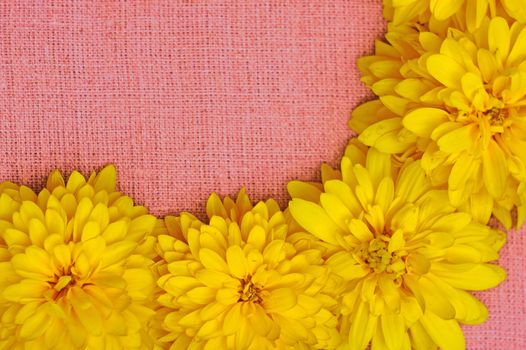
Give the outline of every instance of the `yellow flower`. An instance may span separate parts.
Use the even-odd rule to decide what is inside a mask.
[[[145,326],[154,312],[148,306],[155,282],[149,267],[153,262],[155,238],[149,236],[155,224],[155,217],[148,215],[145,208],[134,205],[130,198],[115,191],[116,172],[114,166],[107,166],[99,174],[93,173],[87,181],[79,172],[72,172],[66,184],[58,170],[49,175],[46,187],[36,195],[24,185],[18,189],[9,184],[7,190],[0,190],[0,314],[0,349],[142,349],[151,345]]]
[[[324,181],[321,193],[312,187],[311,194],[304,185],[301,199],[294,196],[289,205],[290,212],[299,225],[330,247],[324,256],[326,264],[333,273],[327,289],[333,292],[338,301],[340,318],[339,329],[346,344],[341,349],[355,350],[364,349],[371,343],[371,349],[437,349],[465,349],[464,338],[458,323],[475,324],[483,322],[487,316],[487,307],[466,291],[487,289],[498,285],[505,277],[505,272],[498,266],[488,263],[498,258],[498,252],[505,239],[504,233],[472,221],[470,214],[458,212],[448,202],[446,191],[433,188],[418,161],[408,160],[401,167],[387,155],[373,149],[360,156],[360,148],[353,142],[351,151],[341,160],[341,177]],[[291,187],[296,191],[300,186],[296,181]]]
[[[408,31],[405,36],[400,33],[392,33],[392,46],[380,43],[377,55],[366,58],[359,63],[365,75],[364,80],[380,97],[380,101],[370,102],[356,110],[349,126],[361,132],[360,140],[385,152],[422,152],[422,166],[436,185],[447,184],[452,205],[470,211],[479,222],[486,223],[492,213],[508,228],[512,226],[511,211],[516,206],[518,210],[517,226],[523,225],[526,215],[526,122],[524,106],[526,102],[526,66],[522,63],[526,57],[526,25],[515,23],[510,27],[503,18],[497,17],[491,20],[487,18],[479,29],[472,34],[451,29],[449,35],[443,39],[429,32],[417,34]]]
[[[496,16],[503,16],[507,18],[510,23],[515,20],[523,23],[526,22],[526,0],[384,0],[384,17],[395,25],[407,24],[422,28],[426,26],[432,30],[445,30],[449,25],[459,29],[472,31],[478,28],[482,23],[485,16],[495,17]]]
[[[158,239],[160,254],[166,262],[165,275],[159,279],[158,284],[166,293],[159,298],[160,303],[171,311],[165,316],[164,327],[168,333],[163,339],[174,349],[286,349],[335,348],[339,341],[335,317],[327,308],[335,305],[334,299],[320,292],[327,277],[327,270],[322,265],[321,252],[315,249],[306,249],[299,251],[289,241],[287,219],[275,201],[260,202],[253,206],[245,192],[241,190],[235,202],[229,196],[222,202],[216,194],[212,194],[207,203],[208,224],[202,223],[192,215],[183,213],[179,218],[169,216],[165,218],[168,235],[159,234]],[[301,236],[293,241],[303,241]]]

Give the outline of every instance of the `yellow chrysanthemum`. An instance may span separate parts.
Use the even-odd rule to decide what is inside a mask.
[[[290,213],[300,226],[331,247],[325,255],[326,263],[333,275],[326,287],[338,298],[340,320],[339,329],[346,343],[338,349],[363,350],[371,343],[371,349],[391,350],[410,349],[465,349],[464,338],[458,322],[477,325],[487,318],[487,308],[467,291],[482,290],[496,286],[505,278],[505,272],[499,267],[488,262],[498,259],[498,252],[505,238],[503,233],[472,221],[469,214],[458,212],[448,202],[446,191],[433,188],[418,161],[409,160],[400,168],[389,156],[374,149],[369,150],[366,156],[360,156],[355,143],[341,162],[341,179],[325,180],[322,191],[303,191],[300,198],[293,198],[289,206]],[[293,194],[298,192],[299,184],[295,182],[291,185]]]
[[[515,23],[510,28],[504,19],[498,17],[491,19],[486,18],[482,26],[472,34],[451,30],[445,39],[431,33],[391,33],[392,46],[378,43],[377,55],[365,58],[360,63],[365,82],[380,96],[380,100],[367,103],[355,111],[350,126],[360,133],[360,140],[385,152],[394,153],[411,151],[422,153],[422,165],[436,184],[447,184],[452,205],[470,210],[478,221],[486,224],[492,212],[508,229],[512,223],[510,211],[516,206],[518,210],[517,226],[522,224],[526,216],[526,122],[524,106],[526,102],[526,67],[523,63],[526,57],[526,25]]]
[[[384,17],[394,25],[403,25],[407,24],[421,28],[425,27],[435,30],[443,30],[450,26],[465,30],[473,31],[481,25],[485,16],[495,17],[496,16],[504,16],[509,19],[510,23],[515,20],[523,23],[526,22],[526,0],[384,0]]]
[[[227,197],[223,203],[215,193],[208,199],[207,210],[210,220],[209,224],[204,224],[188,213],[177,218],[168,216],[165,220],[169,235],[158,235],[160,255],[166,260],[166,273],[157,283],[166,293],[159,298],[160,303],[170,310],[164,321],[164,326],[168,333],[163,339],[171,349],[326,349],[335,348],[339,341],[335,317],[327,308],[335,305],[334,299],[320,292],[327,277],[327,270],[322,265],[321,252],[315,249],[298,250],[289,240],[286,218],[275,201],[271,200],[253,205],[242,190],[235,201]]]
[[[142,349],[152,346],[145,327],[153,312],[148,305],[155,282],[149,267],[152,263],[155,239],[149,236],[156,222],[155,217],[148,215],[144,207],[134,206],[133,201],[115,190],[116,174],[114,166],[107,166],[99,174],[93,173],[87,181],[79,172],[72,172],[66,184],[58,170],[49,175],[46,188],[37,194],[23,186],[18,189],[11,184],[1,191],[0,202],[0,349]]]

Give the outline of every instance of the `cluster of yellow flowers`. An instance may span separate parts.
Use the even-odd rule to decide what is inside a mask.
[[[338,170],[323,164],[320,183],[293,181],[287,185],[292,200],[283,212],[273,199],[253,204],[242,189],[236,199],[211,195],[206,205],[206,221],[188,213],[157,219],[116,189],[116,169],[111,165],[87,178],[74,171],[66,181],[58,171],[53,172],[41,192],[7,182],[0,184],[0,349],[40,350],[45,349],[182,349],[291,350],[324,349],[355,350],[466,349],[460,325],[484,323],[489,310],[469,292],[496,287],[507,275],[496,263],[506,234],[487,225],[491,215],[510,228],[514,209],[518,226],[526,217],[526,124],[522,115],[526,100],[526,38],[524,0],[385,0],[385,18],[390,22],[385,41],[377,41],[375,55],[359,60],[364,81],[379,98],[356,108],[349,126],[360,134],[348,144]]]

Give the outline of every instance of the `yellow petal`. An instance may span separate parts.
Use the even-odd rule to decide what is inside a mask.
[[[394,185],[392,177],[385,177],[379,184],[375,196],[374,204],[379,205],[383,213],[387,213],[388,210],[393,200],[394,196]]]
[[[100,262],[101,258],[105,252],[106,245],[104,240],[100,237],[96,237],[82,243],[82,251],[81,255],[85,255],[88,259],[89,264],[94,268],[96,268]]]
[[[417,300],[413,296],[410,297],[403,295],[400,297],[401,307],[400,312],[408,322],[408,324],[413,324],[421,317],[423,312],[421,307]]]
[[[499,266],[491,264],[475,264],[471,263],[461,264],[436,263],[432,264],[430,272],[442,279],[445,282],[456,288],[475,291],[479,290],[483,290],[494,287],[501,283],[506,277],[506,272]]]
[[[436,231],[449,232],[457,232],[463,230],[471,222],[471,218],[469,214],[460,212],[454,212],[456,213],[449,214],[441,217],[434,222],[431,228]]]
[[[443,39],[438,35],[434,33],[426,31],[427,32],[420,32],[419,35],[419,41],[423,48],[427,51],[432,52],[439,52]]]
[[[373,235],[369,228],[367,226],[362,220],[356,219],[350,219],[349,222],[348,226],[350,233],[351,233],[359,240],[363,242],[367,242],[373,239]]]
[[[482,262],[482,255],[479,249],[467,245],[459,244],[455,244],[454,246],[450,247],[445,250],[445,258],[448,262],[457,263],[478,263]]]
[[[477,58],[478,66],[482,75],[484,82],[492,82],[496,75],[498,66],[495,57],[491,52],[484,48],[480,48],[477,53]]]
[[[236,289],[232,288],[223,288],[218,290],[216,296],[216,300],[220,303],[224,305],[230,305],[236,303],[237,303],[240,298],[239,292]]]
[[[241,307],[241,303],[235,303],[227,313],[223,322],[223,333],[227,336],[236,333],[239,329],[242,323]]]
[[[31,340],[36,339],[42,335],[47,330],[48,322],[48,316],[44,310],[41,309],[24,321],[20,329],[20,337],[26,340]]]
[[[150,297],[155,286],[154,278],[152,272],[146,267],[144,268],[130,268],[125,271],[122,277],[127,283],[126,290],[129,296],[134,300],[145,300]]]
[[[201,283],[207,286],[214,288],[220,288],[226,283],[230,283],[236,281],[229,275],[227,273],[214,270],[204,269],[206,270],[200,270],[196,272],[195,278]]]
[[[478,222],[482,224],[487,224],[491,216],[493,209],[493,200],[487,191],[482,190],[481,192],[471,195],[470,200],[470,211],[474,221]]]
[[[152,233],[156,224],[157,220],[156,216],[150,215],[142,215],[133,219],[130,223],[128,228],[127,239],[134,241],[139,241],[143,239],[147,236]],[[105,222],[107,223],[101,224],[101,227],[106,227],[109,222]]]
[[[368,274],[368,270],[361,265],[357,263],[350,253],[345,251],[344,251],[333,254],[327,261],[327,264],[330,266],[334,273],[338,275],[347,281],[362,278]]]
[[[91,297],[79,287],[75,286],[69,290],[68,298],[72,305],[78,310],[85,310],[91,307],[92,305]]]
[[[392,161],[390,155],[379,151],[375,149],[370,149],[367,154],[366,163],[366,167],[369,172],[372,182],[375,188],[379,185],[380,181],[386,177],[390,177],[392,174]]]
[[[93,238],[98,237],[100,234],[100,227],[98,223],[93,221],[88,221],[84,226],[81,236],[81,241],[86,241]]]
[[[225,218],[229,217],[219,196],[214,192],[215,193],[212,193],[208,199],[206,207],[206,211],[209,218],[211,218],[214,216],[219,216]]]
[[[3,292],[2,295],[5,299],[16,302],[26,302],[32,300],[44,299],[44,292],[49,289],[46,282],[40,281],[28,280],[24,280],[20,283],[16,284],[12,284],[6,287]]]
[[[316,203],[319,199],[319,197],[322,192],[320,188],[317,184],[295,180],[291,181],[287,184],[287,189],[289,194],[291,198],[299,198]]]
[[[77,171],[73,171],[70,175],[67,182],[66,187],[68,191],[73,193],[81,187],[86,184],[86,179]]]
[[[129,241],[122,241],[106,246],[104,254],[101,261],[101,267],[107,267],[121,262],[131,254],[137,247],[137,243]]]
[[[466,97],[471,100],[473,100],[477,92],[484,90],[484,85],[482,80],[480,76],[471,72],[467,72],[461,79],[462,88]]]
[[[491,52],[495,53],[497,57],[504,59],[508,56],[510,45],[510,34],[509,27],[505,19],[501,17],[496,17],[491,19],[488,30],[488,45]]]
[[[429,57],[426,62],[427,68],[430,74],[442,84],[447,87],[456,89],[461,90],[461,85],[460,81],[465,72],[465,70],[457,61],[450,57],[442,54],[434,54]]]
[[[382,103],[377,99],[370,101],[366,102],[360,105],[353,110],[351,117],[348,123],[349,128],[356,132],[357,134],[361,134],[368,126],[373,124],[380,120],[378,113],[379,110],[385,109]]]
[[[243,251],[240,247],[236,245],[237,246],[231,246],[227,249],[226,254],[227,261],[230,273],[234,276],[241,279],[245,278],[248,274],[248,270],[247,261]]]
[[[358,137],[360,141],[369,146],[374,146],[381,137],[385,135],[399,130],[403,127],[402,122],[402,118],[393,118],[380,121],[373,124],[366,128]]]
[[[165,322],[169,324],[171,324],[167,321],[174,321],[175,325],[173,326],[180,326],[184,327],[193,328],[197,327],[202,324],[202,320],[199,316],[200,311],[199,309],[188,313],[182,317],[176,313],[172,313],[167,316]]]
[[[440,21],[445,20],[454,15],[460,8],[463,3],[460,1],[454,1],[434,0],[430,0],[430,7],[431,11],[436,18]]]
[[[57,187],[61,187],[59,186],[65,187],[65,184],[64,179],[61,174],[59,170],[54,170],[49,176],[47,180],[46,188],[51,192]]]
[[[420,79],[414,79],[410,78],[400,81],[396,79],[397,84],[395,88],[396,93],[405,98],[415,101],[419,101],[422,95],[423,95],[431,89],[430,83],[425,82]],[[384,95],[382,94],[375,94],[378,95]]]
[[[104,230],[102,233],[102,237],[103,237],[107,244],[109,244],[123,240],[126,236],[128,227],[128,223],[124,220],[118,220],[118,221],[110,223]]]
[[[99,313],[94,307],[92,307],[85,309],[80,308],[76,303],[72,303],[76,314],[80,322],[89,333],[95,336],[98,336],[102,334],[103,322]]]
[[[358,184],[355,189],[356,196],[360,202],[363,208],[368,206],[366,205],[372,204],[374,197],[374,189],[373,185],[369,171],[365,167],[360,164],[356,164],[353,168],[354,173]]]
[[[252,328],[255,332],[263,337],[267,338],[273,330],[275,326],[274,322],[269,316],[264,309],[264,308],[257,304],[256,303],[251,311],[253,317],[249,318]]]
[[[397,115],[404,115],[407,111],[408,105],[410,101],[404,98],[398,96],[392,95],[385,95],[379,97],[380,100],[384,106]]]
[[[415,350],[421,350],[436,349],[436,345],[427,332],[420,322],[415,322],[410,328],[410,335],[412,344]]]
[[[526,9],[525,11],[526,4],[524,0],[503,0],[502,3],[506,10],[508,14],[522,23],[526,22]]]
[[[456,350],[465,350],[465,342],[462,330],[456,320],[444,320],[431,312],[426,312],[422,317],[420,321],[423,327],[435,344],[437,344],[441,349]]]
[[[20,207],[20,213],[23,221],[27,222],[34,218],[40,220],[40,221],[44,221],[44,216],[42,210],[35,202],[29,201],[24,201]]]
[[[232,346],[232,348],[239,349],[248,349],[254,338],[254,333],[250,328],[249,323],[246,321],[244,319],[239,330],[235,337],[235,346]]]
[[[393,350],[398,350],[401,348],[404,334],[406,330],[405,322],[403,318],[400,314],[386,313],[381,316],[381,326],[383,333],[384,338],[388,349]]]
[[[57,233],[64,237],[66,225],[66,218],[61,215],[60,213],[52,209],[47,209],[45,215],[45,219],[47,230],[50,234]]]
[[[20,276],[42,280],[46,280],[52,277],[54,273],[48,254],[43,250],[35,246],[31,246],[26,249],[26,254],[16,254],[11,260],[12,265],[15,270]]]
[[[417,226],[419,217],[419,207],[409,203],[405,205],[394,214],[391,220],[391,228],[403,232],[414,232]]]
[[[483,173],[484,183],[489,193],[495,198],[501,198],[507,185],[508,175],[508,169],[505,156],[499,145],[494,140],[490,140],[487,150],[483,154]]]
[[[47,329],[45,333],[45,346],[49,349],[56,348],[58,344],[62,344],[64,335],[63,330],[63,324],[55,319],[50,319]]]
[[[352,216],[351,212],[349,210],[340,200],[336,195],[328,193],[323,193],[320,197],[320,204],[325,210],[327,214],[336,225],[343,231],[347,228],[345,224]]]
[[[288,288],[280,288],[272,290],[268,296],[263,300],[263,306],[268,313],[281,313],[286,311],[290,309],[297,304],[297,297],[296,293],[292,290]]]
[[[97,175],[93,184],[95,191],[99,191],[104,190],[110,193],[115,191],[116,185],[116,181],[117,175],[115,165],[109,164],[102,169]]]
[[[405,243],[403,232],[402,230],[397,230],[391,237],[391,238],[388,245],[388,252],[391,253],[396,251],[404,247]]]
[[[285,259],[286,249],[285,241],[278,239],[270,242],[265,248],[263,252],[263,261],[271,266],[276,266],[281,260]]]
[[[469,32],[473,32],[476,28],[480,27],[481,24],[487,12],[488,5],[488,1],[471,0],[467,0],[466,11],[466,21]]]
[[[526,30],[522,29],[516,39],[512,49],[507,59],[507,66],[514,66],[522,61],[526,58]]]
[[[11,228],[7,228],[4,232],[2,237],[5,242],[8,246],[27,246],[31,244],[31,242],[27,234],[26,233],[16,229]]]
[[[355,350],[362,350],[366,348],[372,337],[377,321],[377,317],[370,314],[368,304],[360,301],[352,317],[351,329],[350,329],[348,341],[349,341],[350,349]]]
[[[463,204],[469,197],[472,193],[476,184],[475,180],[480,168],[480,162],[474,159],[472,155],[467,153],[463,153],[454,164],[448,179],[448,193],[451,204],[457,207]]]
[[[210,249],[206,248],[202,248],[199,252],[199,258],[204,267],[208,269],[228,273],[229,271],[228,266],[224,259],[216,252]]]
[[[355,195],[348,184],[340,180],[328,180],[324,185],[326,192],[336,195],[345,206],[352,212],[354,216],[358,216],[362,212],[362,208]]]
[[[217,302],[211,302],[203,308],[199,310],[198,308],[197,313],[198,311],[199,315],[202,320],[209,320],[217,317],[220,315],[225,313],[228,308],[228,305],[224,305]]]
[[[266,233],[263,227],[259,226],[254,226],[250,231],[248,235],[247,242],[247,243],[261,251],[262,251],[266,241]]]
[[[401,171],[396,185],[395,186],[395,197],[400,197],[403,201],[413,202],[421,196],[424,192],[430,188],[430,183],[423,170],[420,161],[416,161],[411,163],[406,163],[406,166]]]
[[[333,244],[338,244],[338,240],[335,236],[342,233],[338,227],[329,217],[326,213],[325,210],[318,205],[301,199],[293,199],[289,205],[290,212],[296,221],[309,232],[324,241]]]
[[[440,290],[437,287],[431,280],[423,276],[418,281],[418,286],[411,286],[411,288],[419,288],[419,291],[424,299],[425,303],[425,309],[431,311],[442,319],[446,320],[450,319],[454,319],[456,314],[455,309],[444,293]]]
[[[488,315],[488,311],[484,304],[469,293],[455,288],[446,283],[440,279],[429,273],[428,277],[447,297],[455,309],[455,319],[463,323],[472,324],[479,324],[485,321]]]
[[[416,135],[420,137],[429,137],[434,129],[439,125],[448,121],[449,119],[449,113],[441,109],[435,108],[420,108],[412,111],[406,115],[403,119],[403,123],[404,127],[412,132]]]
[[[469,124],[449,132],[444,135],[438,139],[438,145],[441,151],[448,153],[454,153],[469,150],[473,147],[474,142],[478,137],[480,133],[477,125],[473,124]]]
[[[214,301],[215,300],[216,292],[214,289],[207,287],[197,287],[188,291],[186,294],[191,300],[194,303],[205,305],[210,303]]]

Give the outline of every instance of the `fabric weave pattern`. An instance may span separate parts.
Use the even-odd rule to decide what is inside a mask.
[[[205,201],[211,191],[233,195],[243,185],[254,200],[274,196],[283,207],[287,201],[285,184],[290,179],[317,180],[321,161],[336,164],[351,133],[346,126],[352,108],[371,96],[359,80],[355,59],[372,51],[374,38],[384,32],[380,0],[261,1],[249,0],[103,1],[67,0],[49,1],[8,1],[0,2],[0,179],[41,187],[48,173],[56,167],[67,173],[75,168],[88,172],[111,162],[118,167],[121,190],[158,215],[175,214],[184,209],[202,215]],[[511,232],[500,263],[508,270],[508,281],[495,290],[480,295],[490,308],[490,320],[482,326],[465,327],[468,349],[525,349],[526,342],[526,232]]]

